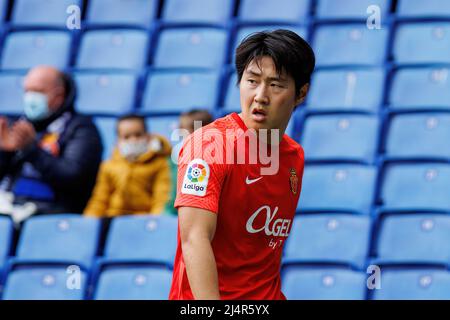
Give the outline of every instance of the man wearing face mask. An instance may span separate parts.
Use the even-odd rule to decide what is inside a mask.
[[[165,213],[165,208],[169,200],[171,187],[170,162],[171,147],[168,141],[161,136],[147,133],[145,119],[137,115],[125,115],[118,120],[117,128],[118,142],[111,159],[101,165],[93,195],[84,211],[85,215],[96,217],[112,217],[127,214],[156,214]]]
[[[24,116],[16,122],[10,126],[6,118],[0,117],[0,190],[11,192],[14,196],[14,203],[18,205],[31,203],[35,208],[34,213],[81,213],[92,191],[100,162],[103,147],[98,131],[90,118],[77,114],[74,109],[74,102],[76,95],[76,88],[71,77],[50,66],[39,66],[30,70],[24,79]]]

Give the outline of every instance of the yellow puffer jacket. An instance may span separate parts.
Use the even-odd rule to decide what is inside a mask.
[[[100,168],[93,194],[84,211],[84,215],[96,217],[112,217],[127,214],[146,214],[150,213],[157,214],[161,213],[169,200],[171,189],[170,155],[171,151],[170,143],[162,136],[151,134],[150,149],[147,153],[142,155],[134,162],[127,161],[120,153],[117,148],[114,151],[111,159],[103,162]]]

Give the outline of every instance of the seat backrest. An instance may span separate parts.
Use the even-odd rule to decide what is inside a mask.
[[[420,23],[403,23],[398,25],[395,32],[393,48],[393,57],[396,64],[418,64],[441,63],[450,63],[450,56],[446,54],[450,49],[450,22],[424,22]]]
[[[105,257],[110,259],[143,260],[158,263],[173,264],[177,243],[177,218],[172,216],[158,216],[147,215],[143,216],[122,216],[114,219],[110,227],[105,248]]]
[[[373,162],[377,149],[379,120],[377,116],[367,115],[359,115],[343,114],[341,115],[324,115],[310,116],[306,118],[302,134],[302,145],[305,151],[305,158],[307,161],[318,160],[347,160]]]
[[[311,88],[307,98],[308,109],[316,111],[327,111],[331,110],[342,111],[354,111],[377,112],[382,104],[385,72],[380,68],[363,68],[359,69],[317,70],[314,74],[312,79]]]
[[[300,215],[295,218],[285,247],[284,258],[301,263],[326,263],[347,264],[362,269],[365,265],[369,247],[371,225],[370,216],[343,214],[312,214],[310,215]]]
[[[362,165],[306,165],[303,178],[301,199],[299,201],[297,210],[301,211],[316,211],[314,210],[329,211],[344,210],[348,211],[353,210],[367,215],[370,211],[374,199],[377,170],[375,167]]]
[[[445,67],[437,67],[433,68],[427,67],[425,68],[402,68],[397,70],[393,76],[392,83],[390,90],[389,100],[390,108],[397,109],[403,109],[414,108],[426,110],[429,109],[443,109],[450,110],[450,69]]]
[[[77,263],[81,266],[88,267],[91,265],[93,259],[97,252],[100,229],[100,220],[93,218],[86,218],[76,214],[65,214],[63,215],[50,215],[36,216],[28,219],[25,223],[19,240],[16,257],[20,260],[28,260],[37,262],[42,261],[49,261]]]
[[[135,73],[111,73],[89,72],[80,72],[75,74],[75,80],[77,85],[78,93],[76,103],[76,107],[78,111],[85,113],[119,114],[123,114],[131,111],[134,106],[138,78]]]
[[[14,114],[18,115],[23,113],[23,98],[24,92],[23,83],[25,74],[21,72],[2,72],[0,75],[0,114]]]
[[[397,0],[397,16],[404,18],[423,18],[427,17],[429,18],[446,17],[450,17],[450,3],[446,1],[436,0],[429,0],[425,2],[420,0]]]
[[[101,25],[125,25],[145,27],[149,27],[157,15],[158,9],[158,0],[121,0],[113,2],[106,0],[89,0],[86,15],[86,21],[89,23]]]
[[[438,157],[450,158],[450,148],[448,148],[448,139],[450,136],[450,114],[442,113],[418,113],[416,114],[409,114],[397,115],[391,118],[389,125],[386,146],[386,155],[390,157],[404,157],[408,158],[433,157]]]
[[[380,200],[385,209],[420,210],[450,210],[450,198],[447,193],[450,187],[450,165],[446,164],[429,162],[431,163],[397,164],[387,165],[384,169],[381,189]]]
[[[77,67],[87,69],[112,69],[141,70],[145,66],[147,59],[147,53],[149,37],[148,33],[144,30],[128,29],[118,29],[114,30],[94,30],[88,31],[83,34],[78,55]]]
[[[11,20],[12,24],[17,25],[31,27],[29,26],[38,27],[66,27],[66,24],[69,17],[69,12],[72,13],[76,11],[68,10],[72,6],[79,8],[80,16],[82,11],[82,5],[83,1],[79,0],[15,0],[13,4]]]
[[[71,43],[71,34],[65,31],[53,30],[36,30],[34,31],[20,31],[12,32],[8,34],[4,43],[3,48],[1,66],[2,69],[28,69],[38,65],[50,65],[60,69],[66,68],[69,62],[69,55]]]
[[[95,300],[167,300],[169,295],[172,277],[172,271],[163,268],[141,267],[123,267],[119,268],[109,268],[102,272],[99,279],[94,297]]]
[[[148,77],[143,99],[141,111],[150,112],[182,112],[192,108],[199,108],[212,110],[216,106],[219,89],[219,73],[212,71],[178,71],[153,71]]]
[[[377,261],[381,261],[384,263],[433,263],[446,265],[450,260],[450,217],[445,215],[431,214],[403,214],[401,215],[388,215],[383,218],[377,238]]]
[[[165,0],[162,10],[162,20],[165,22],[188,23],[224,23],[228,21],[233,13],[234,4],[235,0],[192,0],[188,1],[180,0]]]
[[[16,270],[9,273],[5,286],[3,300],[83,300],[85,295],[87,279],[86,273],[80,270],[74,270],[78,274],[72,273],[73,279],[69,279],[68,269],[64,268],[45,267],[33,268],[30,267]]]
[[[409,269],[400,270],[384,270],[381,274],[381,288],[378,290],[373,290],[373,299],[378,300],[450,300],[450,273],[442,270],[424,269]]]
[[[374,10],[376,10],[380,13],[381,17],[386,17],[390,9],[391,0],[347,0],[342,2],[331,0],[319,0],[317,4],[316,15],[319,19],[360,19],[365,21],[368,18],[369,14],[373,14]],[[376,6],[378,9],[374,9],[371,6]]]
[[[363,272],[352,271],[347,269],[335,268],[315,268],[289,267],[283,272],[282,289],[288,300],[364,300],[366,293],[366,274]]]
[[[225,57],[227,46],[227,33],[224,29],[214,28],[171,28],[160,31],[159,39],[154,60],[154,67],[187,67],[210,68],[220,68],[225,61]]]
[[[369,30],[365,23],[353,24],[320,25],[316,28],[313,41],[317,66],[379,66],[383,64],[385,60],[388,36],[388,30],[384,28],[377,30]]]
[[[281,0],[276,2],[269,0],[241,0],[238,14],[238,18],[246,22],[272,22],[270,21],[284,22],[299,23],[303,21],[308,17],[310,8],[311,0]]]

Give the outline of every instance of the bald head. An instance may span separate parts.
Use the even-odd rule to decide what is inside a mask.
[[[63,73],[57,69],[53,67],[49,66],[38,66],[31,69],[26,76],[24,82],[24,90],[27,92],[38,92],[42,93],[46,95],[48,100],[48,106],[50,111],[53,112],[57,111],[63,104],[65,95],[65,89],[64,84]]]

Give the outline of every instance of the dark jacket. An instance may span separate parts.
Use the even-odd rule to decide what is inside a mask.
[[[26,150],[13,153],[0,151],[0,181],[7,176],[11,176],[13,183],[21,175],[23,164],[29,162],[41,175],[43,181],[53,189],[55,201],[51,203],[34,201],[38,206],[39,213],[81,213],[86,205],[94,185],[101,160],[103,148],[100,136],[97,129],[89,117],[76,114],[72,109],[73,114],[65,129],[58,140],[60,151],[58,158],[40,148],[36,142]],[[40,128],[35,126],[38,132]]]

